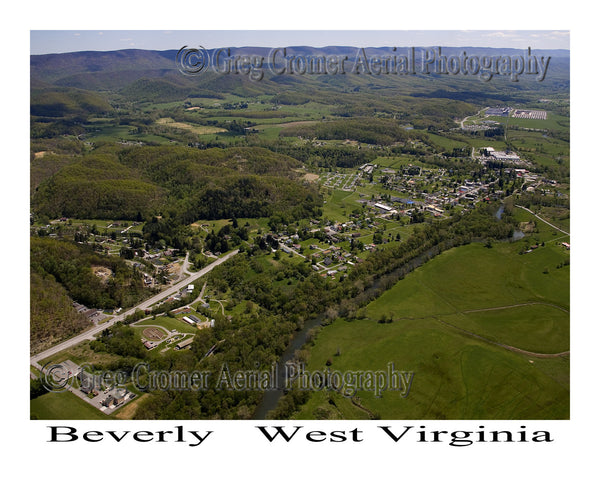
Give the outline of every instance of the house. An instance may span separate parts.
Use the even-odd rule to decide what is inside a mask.
[[[128,392],[125,388],[118,388],[114,394],[113,397],[113,404],[114,406],[118,406],[124,403]]]
[[[80,391],[87,395],[91,393],[95,396],[99,394],[102,389],[102,382],[100,376],[95,376],[83,370],[82,370],[77,374],[77,378],[80,382]]]

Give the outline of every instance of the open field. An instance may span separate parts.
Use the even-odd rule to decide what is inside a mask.
[[[46,364],[57,364],[66,360],[70,360],[79,365],[87,363],[96,365],[109,363],[117,361],[121,358],[117,355],[104,352],[96,352],[91,349],[90,345],[90,341],[84,341],[54,355],[46,358],[40,361],[40,365],[44,366]]]
[[[159,316],[154,319],[151,318],[135,324],[136,326],[155,325],[166,328],[168,330],[176,330],[181,333],[197,333],[198,329],[182,320],[183,313],[176,318],[165,316]]]
[[[49,392],[30,401],[30,414],[32,419],[47,420],[104,420],[111,419],[111,416],[105,414],[84,401],[73,394],[69,392]]]
[[[176,122],[170,118],[164,117],[158,119],[155,124],[165,126],[172,128],[187,130],[198,135],[212,134],[216,133],[225,132],[225,129],[212,126],[197,125],[193,125],[188,123],[180,122]]]
[[[373,392],[363,391],[358,394],[361,404],[374,415],[384,418],[446,418],[450,419],[481,418],[515,419],[520,418],[569,418],[569,338],[569,267],[554,268],[569,255],[554,245],[520,256],[517,244],[497,243],[490,250],[476,243],[447,251],[413,272],[360,311],[365,318],[351,322],[337,320],[330,326],[323,328],[310,352],[307,370],[324,370],[326,361],[332,362],[331,370],[385,370],[389,362],[393,362],[396,370],[414,371],[414,381],[409,395],[405,400],[396,392],[385,392],[382,398],[375,398]],[[303,418],[327,414],[335,418],[363,418],[364,414],[338,393],[322,392],[313,395],[297,416]],[[331,406],[330,397],[337,405],[344,405],[345,416]],[[542,356],[516,352],[516,348]]]
[[[569,357],[550,359],[532,359],[476,340],[444,326],[432,318],[382,324],[367,320],[348,322],[338,320],[320,333],[307,366],[307,371],[326,370],[325,361],[332,360],[331,369],[342,371],[386,370],[388,363],[393,362],[395,370],[415,372],[410,391],[405,399],[391,389],[377,399],[372,391],[359,392],[357,401],[375,416],[387,419],[501,419],[569,418]],[[322,409],[331,411],[333,418],[364,418],[365,412],[352,406],[350,400],[335,392],[324,391],[313,394],[295,418],[315,418],[315,412]],[[329,401],[330,397],[335,404],[335,409]]]
[[[460,313],[469,310],[497,307],[532,302],[545,302],[569,309],[569,267],[555,269],[557,265],[569,258],[562,247],[547,245],[527,254],[519,255],[520,242],[512,244],[499,243],[488,249],[480,244],[474,244],[446,251],[405,278],[364,309],[368,317],[378,320],[382,313],[393,314],[395,318],[412,318],[431,315]],[[549,274],[544,273],[545,268],[549,268]]]

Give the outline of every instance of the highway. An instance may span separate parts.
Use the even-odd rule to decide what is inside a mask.
[[[187,278],[175,284],[156,295],[148,299],[101,324],[89,329],[82,333],[57,345],[35,355],[30,358],[30,364],[37,368],[41,369],[39,361],[86,340],[93,340],[96,335],[116,323],[125,319],[128,315],[132,314],[137,310],[144,310],[161,300],[174,294],[184,287],[205,275],[217,266],[223,263],[238,253],[239,250],[234,250],[201,270],[192,274]]]

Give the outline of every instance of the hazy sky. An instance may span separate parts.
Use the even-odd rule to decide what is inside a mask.
[[[279,47],[303,45],[317,47],[337,45],[361,47],[403,46],[496,47],[525,49],[529,47],[536,49],[570,49],[570,31],[560,30],[422,30],[407,31],[373,30],[352,31],[348,30],[216,30],[201,30],[197,31],[181,30],[162,31],[158,30],[31,30],[30,39],[30,54],[59,53],[90,50],[107,51],[124,49],[175,50],[185,45],[209,48],[252,46]]]

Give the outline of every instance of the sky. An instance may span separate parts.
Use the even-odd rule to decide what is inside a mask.
[[[570,49],[570,34],[568,30],[304,30],[30,30],[30,53],[34,55],[80,51],[109,51],[125,49],[164,50],[177,50],[185,45],[201,46],[207,49],[225,47],[259,46],[266,47],[307,46],[317,47],[332,46],[376,47],[393,46],[399,47],[424,46],[471,47],[489,47],[525,49],[529,46],[533,49]]]

